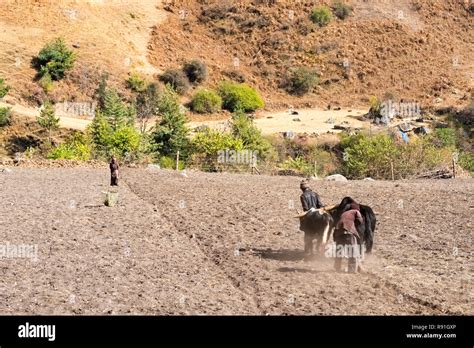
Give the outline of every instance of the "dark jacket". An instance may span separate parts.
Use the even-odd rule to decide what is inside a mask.
[[[312,208],[320,209],[319,208],[323,207],[323,205],[318,195],[310,189],[308,187],[301,195],[300,197],[302,206],[304,211],[308,211]]]
[[[115,162],[111,161],[109,165],[112,177],[117,177],[118,172],[119,168],[118,162]]]

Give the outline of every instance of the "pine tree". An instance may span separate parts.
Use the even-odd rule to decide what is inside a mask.
[[[106,118],[113,130],[115,130],[122,126],[127,125],[133,125],[135,118],[135,114],[134,110],[126,105],[122,100],[116,90],[112,89],[106,91],[104,97],[104,104],[100,111]]]
[[[51,134],[52,130],[58,129],[60,120],[55,114],[55,110],[53,105],[50,101],[46,101],[44,104],[39,116],[37,117],[37,121],[39,125],[46,129],[48,132],[48,136],[50,143],[51,141]]]
[[[186,117],[179,107],[179,101],[178,96],[168,85],[161,96],[158,107],[158,112],[161,117],[158,121],[152,134],[152,138],[155,149],[161,156],[174,156],[179,151],[182,158],[186,158],[188,154],[189,144],[188,133],[189,135],[189,130],[186,126]]]

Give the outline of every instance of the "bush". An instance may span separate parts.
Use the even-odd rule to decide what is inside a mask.
[[[232,112],[239,110],[246,112],[254,111],[264,106],[264,102],[259,93],[254,89],[246,84],[240,84],[229,82],[224,82],[219,86],[218,93],[221,97],[223,101],[223,107],[228,110]]]
[[[289,158],[281,165],[282,169],[289,169],[294,170],[303,174],[307,176],[311,176],[315,174],[315,168],[302,157],[300,156],[295,157],[297,158]]]
[[[192,60],[192,61],[185,64],[183,68],[184,73],[186,74],[190,82],[195,83],[200,83],[204,81],[207,77],[207,69],[206,65],[202,62],[198,60]]]
[[[206,128],[195,135],[192,141],[193,151],[195,153],[215,158],[217,161],[217,155],[219,151],[228,150],[234,150],[239,151],[244,149],[244,145],[241,139],[237,139],[230,133],[226,132],[222,132]]]
[[[0,107],[0,127],[3,127],[9,124],[10,123],[11,109],[7,107]]]
[[[38,82],[41,87],[44,91],[44,92],[48,93],[52,91],[54,87],[52,79],[50,74],[48,73],[46,73],[40,78]]]
[[[89,140],[86,135],[76,132],[64,143],[59,145],[53,149],[48,153],[47,157],[51,159],[77,160],[86,161],[90,159],[92,155],[92,151],[91,146]]]
[[[459,158],[458,162],[461,167],[466,170],[474,174],[474,155],[471,153],[466,152],[462,152],[459,156]]]
[[[271,149],[271,145],[268,140],[263,137],[260,130],[253,124],[252,120],[248,118],[246,114],[242,112],[236,112],[232,118],[232,133],[235,138],[241,140],[245,149],[257,151],[260,158],[265,158],[270,150]]]
[[[7,84],[6,86],[5,80],[2,78],[0,78],[0,99],[2,98],[9,92],[10,88]]]
[[[404,178],[430,170],[435,169],[440,163],[448,163],[452,153],[452,149],[446,148],[436,148],[428,139],[420,138],[415,138],[406,144],[399,145],[389,136],[385,134],[381,134],[370,136],[360,134],[356,136],[347,136],[341,140],[341,146],[344,151],[343,162],[343,168],[345,175],[354,178],[363,178],[368,176],[373,178],[386,179],[391,179],[392,164],[394,173],[396,179]]]
[[[194,112],[201,113],[212,113],[216,112],[220,110],[222,106],[222,99],[216,92],[209,90],[204,90],[204,89],[196,92],[193,98],[191,103],[191,107]]]
[[[161,168],[170,169],[176,169],[176,159],[171,157],[165,156],[164,156],[160,158],[159,163],[159,164]],[[178,170],[184,170],[185,166],[184,162],[180,160],[178,163]]]
[[[435,128],[432,134],[431,139],[434,145],[435,145],[440,148],[445,147],[455,147],[456,145],[456,130],[452,128]]]
[[[305,67],[299,67],[289,72],[283,81],[283,86],[288,93],[300,96],[305,94],[311,92],[318,83],[318,77],[317,72],[313,70]]]
[[[182,94],[186,93],[186,92],[189,88],[190,87],[188,78],[183,71],[179,70],[167,70],[160,78],[160,80],[166,84],[171,86],[177,93]]]
[[[69,49],[62,38],[58,38],[47,44],[39,53],[38,57],[36,58],[36,62],[39,69],[40,78],[48,74],[52,80],[58,80],[64,77],[65,73],[69,70],[73,68],[74,62],[76,58],[74,52]]]
[[[342,20],[343,20],[349,16],[351,14],[352,8],[346,4],[341,1],[335,1],[332,6],[333,12],[335,15],[337,17]]]
[[[332,20],[332,14],[330,8],[326,6],[320,6],[313,9],[310,18],[312,22],[320,26],[320,27],[325,26]]]
[[[136,73],[132,73],[126,81],[127,88],[128,88],[135,92],[143,92],[147,88],[147,84],[145,79],[138,74]]]

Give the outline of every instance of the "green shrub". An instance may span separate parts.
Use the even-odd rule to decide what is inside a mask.
[[[332,20],[332,14],[330,8],[326,6],[320,6],[313,9],[310,18],[312,22],[320,26],[320,27],[325,26]]]
[[[448,163],[452,153],[452,149],[448,148],[438,148],[433,145],[428,138],[413,138],[408,144],[399,144],[387,134],[380,134],[369,136],[362,134],[355,136],[349,136],[342,139],[341,146],[344,152],[343,161],[343,170],[346,176],[353,178],[363,178],[368,176],[373,178],[386,179],[391,179],[392,167],[395,179],[405,178],[434,169],[439,165],[443,163]]]
[[[9,92],[10,88],[6,83],[4,79],[2,78],[0,78],[0,99],[2,98]]]
[[[160,80],[164,83],[171,86],[177,93],[182,94],[186,93],[189,88],[190,87],[188,78],[183,71],[179,70],[167,70],[161,77],[160,75]]]
[[[234,150],[239,151],[244,149],[244,145],[241,139],[237,139],[230,133],[226,132],[222,132],[206,128],[195,135],[192,141],[193,152],[198,154],[202,154],[208,156],[215,157],[217,160],[217,155],[219,151],[230,150]]]
[[[126,81],[127,88],[128,88],[135,92],[142,92],[146,90],[147,84],[146,80],[138,74],[136,73],[132,73]]]
[[[245,149],[257,151],[260,158],[265,158],[271,149],[271,145],[268,140],[263,137],[260,130],[254,125],[252,120],[243,112],[235,112],[232,117],[232,133],[235,138],[241,140]]]
[[[302,157],[300,156],[295,157],[297,158],[289,158],[281,165],[282,169],[288,169],[295,170],[307,176],[311,176],[315,174],[315,168]]]
[[[349,16],[351,14],[352,8],[348,5],[341,1],[335,1],[332,6],[333,12],[335,16],[342,20],[343,20]]]
[[[183,65],[183,70],[190,82],[195,83],[200,83],[204,81],[207,77],[207,69],[206,65],[202,62],[198,60],[193,60]]]
[[[39,69],[39,74],[41,78],[48,73],[52,80],[58,80],[64,77],[65,73],[69,70],[73,68],[74,62],[76,58],[74,52],[69,49],[62,38],[58,38],[47,44],[39,53],[38,57],[36,58],[36,62]]]
[[[54,87],[53,81],[50,74],[49,73],[45,73],[38,81],[38,83],[40,86],[44,91],[44,92],[48,93],[52,91]]]
[[[168,156],[164,156],[160,158],[159,163],[161,168],[170,169],[176,169],[176,159]],[[181,159],[178,163],[178,170],[183,170],[185,169],[185,165],[183,160],[182,162]]]
[[[307,93],[311,92],[318,83],[318,75],[316,71],[312,69],[305,67],[300,67],[290,71],[284,79],[283,82],[283,86],[288,93],[301,96]]]
[[[221,97],[223,101],[223,107],[228,110],[232,112],[239,110],[246,112],[254,111],[264,106],[264,102],[259,93],[254,89],[246,84],[240,84],[229,82],[224,82],[219,86],[218,93]]]
[[[452,128],[435,128],[431,136],[431,139],[434,144],[435,145],[440,148],[443,147],[455,147],[457,138],[456,135],[456,130]]]
[[[0,107],[0,127],[3,127],[9,124],[10,124],[11,109],[7,107]]]
[[[110,152],[111,153],[118,155],[122,157],[138,152],[140,147],[141,141],[140,134],[134,126],[128,125],[124,125],[116,129],[111,135],[109,140]]]
[[[459,156],[458,162],[461,167],[466,170],[474,174],[474,156],[472,153],[466,152],[462,152]]]
[[[91,159],[92,153],[92,149],[89,141],[86,135],[80,132],[76,132],[64,143],[57,146],[50,151],[47,156],[48,158],[58,160],[58,159],[67,160],[75,160],[86,161]]]
[[[191,103],[191,107],[194,112],[201,113],[212,113],[216,112],[220,110],[222,106],[222,99],[215,91],[207,90],[203,89],[196,92],[193,98]]]

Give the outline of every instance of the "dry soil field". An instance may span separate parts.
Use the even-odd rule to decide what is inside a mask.
[[[13,169],[11,173],[0,173],[0,245],[37,245],[37,259],[12,257],[0,259],[0,314],[302,314],[306,315],[361,314],[473,314],[471,256],[473,180],[394,182],[355,181],[344,183],[313,181],[312,185],[320,194],[325,204],[336,203],[347,194],[373,207],[378,217],[374,253],[365,260],[366,274],[354,275],[332,271],[332,260],[319,257],[305,262],[302,257],[302,235],[293,216],[299,201],[298,178],[188,172],[186,176],[174,171],[131,169],[122,170],[119,205],[112,208],[103,206],[104,191],[109,190],[107,169]]]

